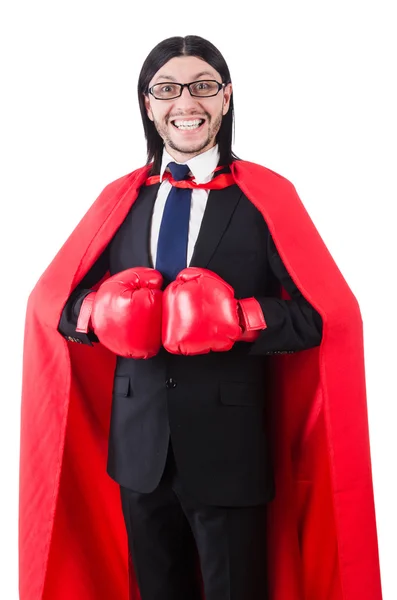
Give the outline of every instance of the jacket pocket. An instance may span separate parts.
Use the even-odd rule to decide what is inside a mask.
[[[257,382],[225,381],[220,383],[220,394],[219,394],[221,403],[226,405],[243,406],[258,406],[264,403],[264,391],[263,386],[260,382],[256,383]]]
[[[130,395],[130,379],[128,375],[118,375],[120,376],[115,376],[113,386],[113,395],[121,395],[126,397]]]

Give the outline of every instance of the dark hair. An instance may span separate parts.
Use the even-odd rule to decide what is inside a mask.
[[[191,35],[184,37],[178,36],[167,38],[155,46],[144,61],[138,80],[138,98],[147,146],[147,166],[153,159],[153,165],[149,175],[159,174],[160,170],[164,143],[157,131],[154,124],[149,118],[146,111],[143,95],[148,93],[149,83],[156,72],[167,62],[174,57],[183,56],[195,56],[202,59],[213,67],[221,76],[222,82],[227,84],[231,82],[229,69],[222,55],[214,45],[200,36]],[[235,160],[241,160],[232,152],[232,131],[234,124],[233,94],[232,92],[228,112],[223,117],[221,126],[216,137],[219,149],[220,156],[219,165],[228,165]]]

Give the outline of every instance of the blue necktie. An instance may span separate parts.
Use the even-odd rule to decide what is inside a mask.
[[[178,273],[187,266],[187,257],[188,235],[192,189],[180,188],[173,186],[167,198],[163,214],[159,233],[155,268],[160,271],[166,280],[173,281]],[[171,162],[168,165],[174,180],[178,181],[186,179],[190,170],[188,165]]]

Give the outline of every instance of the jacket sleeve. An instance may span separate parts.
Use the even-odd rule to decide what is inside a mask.
[[[109,269],[109,246],[107,246],[94,264],[70,295],[62,311],[61,317],[58,326],[58,330],[68,341],[87,344],[92,346],[94,342],[99,342],[98,338],[92,330],[87,333],[76,332],[77,322],[79,315],[81,306],[85,297],[93,291],[92,287],[99,282]]]
[[[278,253],[272,238],[269,232],[268,245],[268,258],[271,274],[278,288],[280,283],[288,293],[291,299],[287,300],[274,297],[256,297],[261,307],[267,326],[260,334],[256,341],[252,343],[248,353],[254,355],[261,355],[291,353],[311,348],[320,345],[322,337],[322,331],[323,325],[321,316],[304,297],[291,278]]]

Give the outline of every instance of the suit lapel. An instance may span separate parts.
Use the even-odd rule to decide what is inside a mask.
[[[210,190],[200,229],[189,266],[195,266],[205,268],[210,261],[218,246],[242,195],[241,189],[237,185],[233,185],[219,190]]]
[[[156,198],[160,184],[154,184],[147,186],[142,186],[139,196],[131,212],[130,218],[129,235],[130,239],[129,250],[134,258],[134,263],[142,266],[154,268],[150,253],[150,240],[152,215]]]

